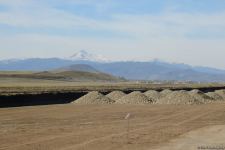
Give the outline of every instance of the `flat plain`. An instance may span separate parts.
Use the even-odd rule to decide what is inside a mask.
[[[204,131],[218,125],[225,125],[225,104],[221,103],[219,104],[189,105],[101,105],[77,105],[69,104],[57,105],[39,106],[4,108],[0,109],[0,149],[3,150],[86,150],[113,150],[117,149],[124,150],[147,150],[164,148],[165,149],[171,149],[170,143],[176,140],[182,139],[184,135],[189,134],[195,131],[200,134],[202,133],[196,131],[204,129]],[[173,149],[186,149],[190,148],[187,143],[183,145],[173,145]],[[211,135],[212,139],[210,144],[221,144],[225,145],[225,143],[218,143],[218,140]],[[202,135],[202,144],[207,144],[208,134]],[[123,119],[128,113],[131,114],[129,121],[129,132],[127,132],[128,128],[128,120]],[[201,145],[193,145],[192,149],[197,149],[197,146],[203,146]],[[204,143],[204,138],[207,140]],[[223,131],[221,128],[219,131]],[[222,139],[225,137],[219,137]]]
[[[71,76],[62,77],[62,76],[59,77],[54,74],[49,74],[44,72],[40,73],[31,72],[13,71],[0,71],[0,95],[6,95],[10,96],[11,95],[31,94],[52,93],[58,93],[58,92],[62,93],[87,91],[112,91],[116,90],[127,91],[135,91],[137,90],[146,91],[150,89],[156,90],[171,89],[179,90],[180,89],[185,89],[189,90],[194,89],[207,89],[212,88],[221,89],[225,89],[225,84],[223,83],[171,83],[166,82],[158,83],[143,81],[119,81],[121,80],[111,82],[111,80],[96,80],[87,76],[85,82],[82,80],[70,80],[74,78],[79,79],[75,73],[68,74]],[[80,73],[79,76],[83,76]]]

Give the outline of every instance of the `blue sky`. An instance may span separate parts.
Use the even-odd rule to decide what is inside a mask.
[[[171,62],[180,62],[195,65],[200,65],[221,68],[225,69],[225,0],[128,0],[32,0],[0,0],[0,59],[38,57],[58,57],[65,58],[82,49],[92,53],[101,54],[112,60],[128,60],[132,59],[139,60],[150,60],[155,58]]]

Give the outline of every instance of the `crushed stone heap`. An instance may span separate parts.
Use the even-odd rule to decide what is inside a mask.
[[[126,95],[124,92],[120,91],[114,91],[110,93],[105,96],[115,101],[119,100],[121,98]]]
[[[161,97],[164,97],[173,92],[172,90],[166,89],[160,92]]]
[[[205,103],[209,103],[213,101],[213,99],[201,91],[197,89],[193,89],[195,90],[189,91],[189,94],[194,97],[199,101],[205,104]]]
[[[90,92],[86,95],[85,95],[78,99],[71,103],[76,104],[111,104],[115,102],[115,101],[111,99],[96,91],[92,91],[94,92]]]
[[[152,99],[148,98],[147,96],[142,93],[138,91],[134,91],[136,92],[133,92],[125,96],[124,96],[114,103],[119,104],[149,104],[153,102]]]
[[[178,105],[183,104],[201,104],[201,101],[199,101],[194,97],[190,95],[187,91],[182,90],[180,91],[175,91],[160,99],[155,103],[158,104],[174,104]]]
[[[215,92],[209,92],[205,94],[210,97],[214,100],[217,101],[221,101],[225,99],[222,97],[222,96]]]
[[[222,97],[224,101],[225,99],[225,90],[216,90],[215,93],[216,93]]]
[[[157,103],[155,102],[158,101],[161,97],[161,96],[160,92],[153,90],[148,90],[150,91],[146,91],[144,94],[149,98],[153,100],[153,103]]]

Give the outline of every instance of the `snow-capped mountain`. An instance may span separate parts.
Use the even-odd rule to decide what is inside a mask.
[[[97,55],[86,52],[88,51],[82,50],[77,52],[68,58],[71,60],[78,60],[87,61],[102,62],[108,62],[109,60],[105,57],[101,55]]]
[[[173,80],[182,81],[210,82],[225,82],[225,70],[215,69],[217,68],[201,67],[196,67],[184,64],[179,64],[166,62],[158,60],[146,61],[147,62],[135,61],[109,61],[104,57],[100,55],[96,55],[88,53],[84,50],[81,50],[73,55],[69,58],[64,59],[60,58],[32,58],[19,60],[13,59],[0,61],[0,71],[41,71],[52,70],[64,67],[78,64],[83,65],[88,65],[92,67],[101,72],[103,72],[117,76],[124,77],[128,79],[141,80],[160,80],[175,81]]]

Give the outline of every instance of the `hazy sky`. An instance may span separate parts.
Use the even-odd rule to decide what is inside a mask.
[[[180,62],[195,65],[200,65],[221,68],[225,69],[225,0],[0,0],[0,59],[38,57],[68,57],[77,51],[84,49],[92,53],[101,54],[112,60],[121,60],[134,59],[145,60],[157,58],[165,61],[174,62]]]

